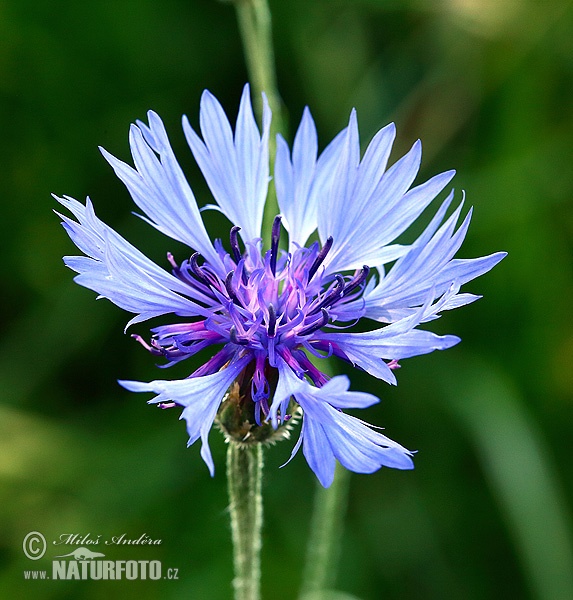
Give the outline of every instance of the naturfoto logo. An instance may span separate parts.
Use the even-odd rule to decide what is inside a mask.
[[[105,538],[101,535],[65,533],[53,540],[52,545],[77,545],[71,552],[55,556],[52,562],[52,571],[24,571],[24,579],[92,580],[178,579],[178,568],[163,569],[161,561],[155,560],[107,560],[104,553],[92,550],[90,546],[161,545],[162,539],[153,539],[145,533],[137,537],[130,537],[125,534]],[[45,536],[38,532],[31,532],[24,537],[23,548],[25,556],[31,560],[37,560],[43,557],[48,546]]]

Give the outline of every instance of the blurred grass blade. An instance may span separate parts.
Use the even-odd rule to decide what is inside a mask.
[[[348,497],[350,478],[350,472],[337,464],[333,484],[327,489],[323,488],[317,481],[316,487],[313,513],[306,557],[300,600],[306,600],[324,598],[333,598],[332,592],[326,590],[333,586],[335,582]]]
[[[544,600],[561,600],[573,597],[573,555],[570,524],[570,519],[552,460],[546,449],[542,433],[530,416],[517,390],[494,366],[473,358],[451,370],[457,375],[445,384],[446,398],[452,410],[459,417],[474,443],[486,477],[498,501],[533,593],[532,596]]]
[[[353,595],[344,592],[333,590],[325,590],[321,592],[311,592],[302,596],[301,596],[300,600],[360,600],[359,598]]]

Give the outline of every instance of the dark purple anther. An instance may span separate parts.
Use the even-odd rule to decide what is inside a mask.
[[[362,269],[355,274],[353,278],[348,284],[343,291],[342,295],[346,296],[364,282],[368,276],[370,269],[367,265],[364,265]]]
[[[240,339],[237,335],[236,327],[235,326],[231,326],[229,333],[230,339],[231,342],[238,345],[248,345],[248,341],[244,339]]]
[[[336,283],[334,287],[326,295],[320,303],[309,313],[310,315],[318,313],[323,307],[329,307],[342,297],[344,292],[345,284],[344,278],[339,274],[335,275]]]
[[[233,226],[230,231],[230,244],[232,252],[232,257],[237,264],[240,261],[242,257],[239,246],[238,241],[238,233],[241,228],[237,226]]]
[[[304,336],[309,335],[322,328],[328,323],[329,319],[329,314],[325,308],[321,308],[320,311],[322,313],[320,319],[304,328],[297,334],[300,336]]]
[[[202,268],[198,264],[197,260],[200,255],[197,251],[190,257],[189,262],[190,266],[193,273],[197,278],[205,282],[210,286],[210,282]]]
[[[239,344],[240,343],[237,337],[236,329],[235,326],[231,326],[229,333],[231,343]]]
[[[268,325],[267,329],[268,337],[274,337],[276,332],[276,312],[273,304],[269,304],[268,308],[269,314]]]
[[[276,274],[276,267],[278,252],[278,248],[280,235],[281,215],[275,217],[272,228],[271,239],[271,252],[270,265],[271,271],[274,277]]]
[[[234,271],[230,271],[227,275],[225,282],[225,287],[230,298],[235,304],[239,304],[237,296],[236,291],[233,286],[232,280],[234,275]]]
[[[319,252],[309,271],[308,279],[309,283],[313,277],[324,260],[331,248],[333,243],[333,239],[330,235],[327,239],[325,243]]]

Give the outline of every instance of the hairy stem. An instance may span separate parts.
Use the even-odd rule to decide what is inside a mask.
[[[254,444],[246,448],[230,440],[227,453],[227,471],[234,558],[235,577],[233,583],[235,594],[235,600],[259,600],[261,572],[260,565],[260,553],[262,542],[261,534],[263,517],[261,487],[263,460],[262,444]]]

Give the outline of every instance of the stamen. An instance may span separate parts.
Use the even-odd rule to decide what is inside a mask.
[[[343,291],[342,296],[346,296],[352,291],[359,286],[365,281],[368,276],[370,269],[367,265],[364,265],[362,269],[356,273],[351,281],[345,287]]]
[[[293,353],[296,357],[300,364],[305,370],[306,375],[308,376],[317,387],[321,387],[327,383],[329,379],[327,375],[323,373],[316,367],[312,363],[306,355],[300,350],[295,350]]]
[[[173,269],[177,270],[180,268],[179,267],[173,256],[174,255],[170,252],[167,253],[167,258]]]
[[[239,246],[238,239],[238,232],[242,229],[238,226],[233,226],[230,231],[230,244],[232,252],[232,256],[236,264],[241,260],[242,256]]]
[[[269,317],[267,331],[269,337],[274,337],[276,332],[276,312],[274,307],[272,303],[268,305]]]
[[[131,337],[141,344],[145,349],[155,356],[159,356],[163,354],[162,350],[153,339],[150,346],[140,335],[136,334],[132,334]]]
[[[307,356],[333,354],[348,359],[337,346],[320,339],[323,328],[343,326],[338,319],[355,317],[360,308],[345,309],[339,312],[332,308],[359,297],[371,270],[366,265],[349,275],[324,273],[326,260],[333,248],[333,237],[328,237],[322,246],[317,241],[309,248],[297,248],[287,257],[279,251],[282,220],[280,215],[275,217],[272,226],[270,245],[263,258],[259,241],[242,244],[239,226],[232,226],[229,233],[230,246],[218,243],[217,251],[228,267],[222,274],[197,251],[179,264],[171,252],[166,255],[175,276],[191,287],[189,295],[209,305],[204,320],[158,328],[151,340],[133,336],[149,353],[165,357],[168,367],[214,344],[224,344],[224,349],[191,377],[207,376],[218,371],[235,355],[248,355],[257,362],[248,376],[252,383],[251,397],[257,404],[257,420],[267,419],[270,388],[266,373],[277,369],[279,357],[283,358],[300,379],[307,377],[319,388],[328,379],[311,366]],[[284,422],[288,403],[281,405],[280,414]],[[397,360],[388,364],[390,369],[399,368]]]
[[[260,415],[261,411],[261,401],[256,402],[258,401],[255,400],[255,413],[254,415],[256,424],[261,427],[261,419]]]
[[[330,318],[328,312],[325,308],[321,308],[321,318],[301,330],[298,334],[300,336],[304,336],[309,335],[320,329],[325,326],[328,322]]]
[[[197,251],[190,257],[189,262],[191,270],[196,277],[210,285],[210,282],[204,271],[198,264],[197,260],[200,255]]]
[[[309,314],[310,315],[316,314],[320,310],[324,307],[330,306],[343,296],[344,289],[345,285],[344,278],[339,274],[335,275],[336,281],[336,285],[332,289],[324,298]]]
[[[241,279],[243,283],[244,286],[247,286],[248,284],[249,279],[245,268],[245,258],[241,257],[237,264],[237,270],[238,268],[241,274]]]
[[[226,346],[204,364],[192,373],[188,378],[201,377],[217,372],[230,360],[234,353],[234,350],[230,349]]]
[[[322,354],[320,350],[314,347],[318,342],[314,341],[310,343],[306,341],[302,344],[305,349],[313,355],[320,359],[326,359],[331,357],[334,353],[334,348],[332,344],[328,342],[328,346],[326,349],[323,344],[322,350],[326,353]]]
[[[237,331],[235,326],[230,327],[229,336],[232,343],[239,345],[246,345],[249,343],[245,340],[239,339],[237,335]]]
[[[333,239],[330,235],[321,249],[318,254],[309,271],[308,279],[309,283],[313,277],[324,260],[331,248],[333,243]]]
[[[172,408],[178,405],[175,404],[177,403],[171,402],[162,402],[157,404],[157,406],[161,409],[165,409]]]
[[[232,281],[234,275],[234,271],[230,271],[227,275],[225,282],[225,287],[230,298],[235,304],[239,304],[239,301],[237,297],[236,291],[233,286]]]
[[[293,371],[300,380],[304,379],[305,371],[303,367],[302,367],[289,349],[283,346],[279,352],[280,355],[287,364]],[[287,402],[283,402],[283,406],[289,403]],[[287,412],[280,410],[283,414]]]
[[[271,271],[274,277],[276,274],[276,267],[278,252],[278,248],[280,235],[281,215],[275,217],[272,228],[271,239],[271,250],[270,265]]]

